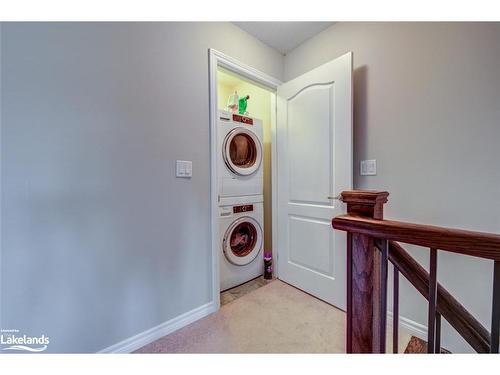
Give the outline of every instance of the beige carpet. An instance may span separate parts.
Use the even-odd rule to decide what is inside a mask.
[[[344,353],[344,335],[345,313],[332,306],[280,281],[276,280],[225,305],[217,312],[187,326],[138,350],[137,353]],[[402,354],[411,336],[402,333],[399,342]],[[388,348],[392,347],[389,341]]]
[[[262,276],[257,278],[256,278],[245,283],[225,291],[220,293],[220,299],[221,307],[235,300],[268,284],[274,280],[267,280]]]

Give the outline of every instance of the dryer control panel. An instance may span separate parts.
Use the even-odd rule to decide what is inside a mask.
[[[241,115],[233,114],[233,121],[234,121],[249,125],[253,125],[253,119],[249,117],[246,117]]]

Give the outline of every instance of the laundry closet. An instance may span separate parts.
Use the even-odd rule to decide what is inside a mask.
[[[273,271],[275,277],[342,309],[346,306],[346,236],[332,231],[330,219],[346,213],[346,208],[339,197],[340,192],[352,189],[353,172],[352,145],[352,52],[345,54],[286,82],[282,82],[215,50],[210,50],[210,121],[212,225],[212,239],[214,300],[219,302],[219,292],[256,279],[242,288],[258,281],[264,269],[264,254],[272,251]]]
[[[219,254],[220,290],[224,291],[260,276],[264,273],[264,256],[269,257],[272,251],[271,172],[271,119],[274,93],[220,67],[217,72],[217,98],[218,102],[217,125],[217,174],[220,250]]]

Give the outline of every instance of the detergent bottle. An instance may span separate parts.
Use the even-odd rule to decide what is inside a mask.
[[[271,278],[272,280],[272,270],[273,272],[272,265],[272,256],[271,252],[265,252],[264,257],[264,279],[270,280]]]
[[[233,113],[238,113],[239,103],[239,97],[237,91],[235,91],[234,94],[229,96],[227,104],[228,110]]]
[[[242,115],[247,113],[247,102],[250,97],[248,94],[246,97],[243,97],[239,98],[239,114],[243,114]]]

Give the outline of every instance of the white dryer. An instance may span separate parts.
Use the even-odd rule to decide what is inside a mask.
[[[223,198],[256,195],[263,195],[263,125],[261,120],[232,113],[225,111],[219,111],[217,127],[218,151],[218,192],[220,202],[225,202]]]
[[[258,198],[247,200],[240,198],[234,200],[236,203],[219,207],[219,236],[220,252],[219,256],[220,260],[220,287],[221,291],[228,289],[248,281],[263,274],[263,205],[262,201],[258,202]]]

